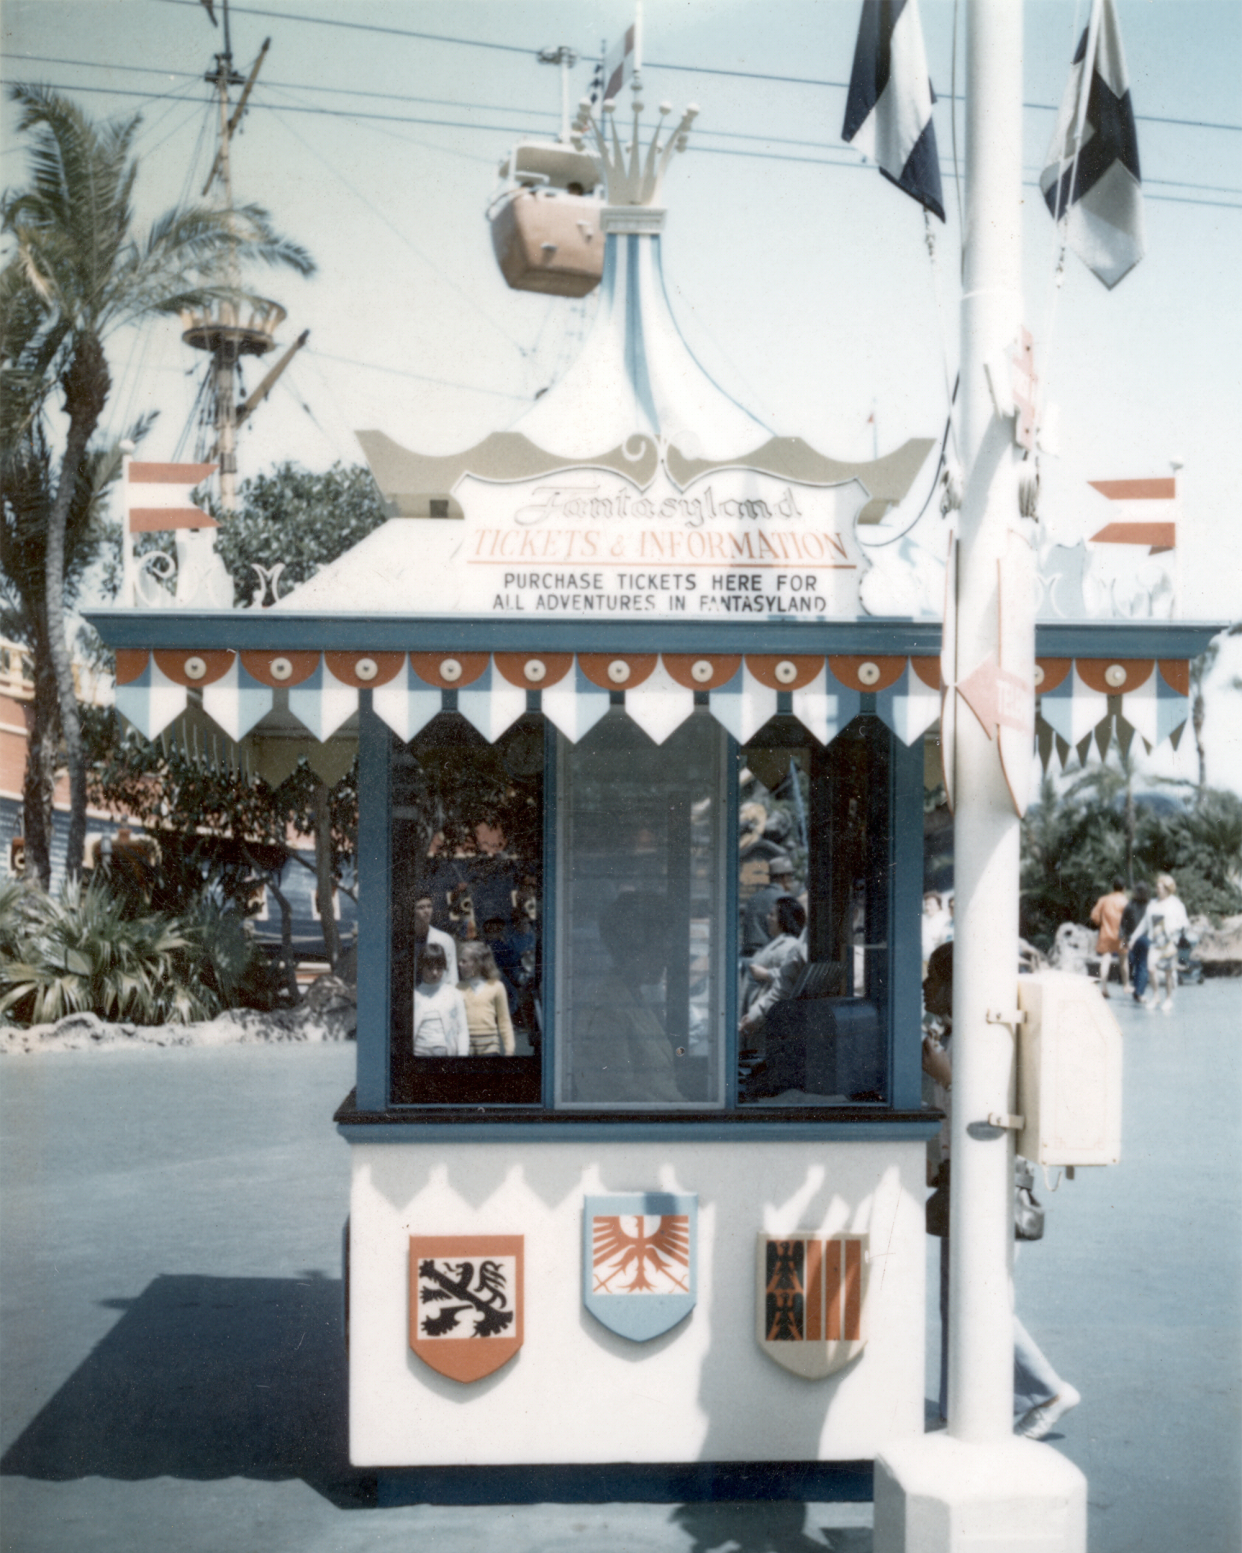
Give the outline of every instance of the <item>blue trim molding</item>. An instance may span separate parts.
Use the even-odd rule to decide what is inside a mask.
[[[941,643],[940,622],[881,618],[807,622],[776,620],[740,625],[736,622],[607,619],[534,621],[492,617],[418,617],[357,614],[308,614],[282,610],[193,611],[112,609],[87,612],[86,618],[112,648],[275,650],[367,650],[669,652],[743,651],[938,656]],[[1201,653],[1228,622],[1107,620],[1037,624],[1037,654],[1042,657],[1189,658]]]
[[[210,612],[113,610],[91,612],[88,617],[110,647],[259,650],[322,650],[678,652],[748,651],[754,653],[812,652],[854,654],[862,652],[932,656],[939,653],[940,623],[874,619],[841,622],[776,620],[739,626],[736,622],[608,619],[535,621],[493,617],[415,617],[354,614],[322,615],[270,609]]]

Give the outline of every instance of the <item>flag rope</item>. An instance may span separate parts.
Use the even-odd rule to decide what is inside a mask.
[[[1042,337],[1040,344],[1042,360],[1036,383],[1034,446],[1031,453],[1038,478],[1040,438],[1048,400],[1048,387],[1051,376],[1054,340],[1065,274],[1069,238],[1068,233],[1069,215],[1072,202],[1069,196],[1076,184],[1082,127],[1089,95],[1089,77],[1084,73],[1083,80],[1087,85],[1087,91],[1080,88],[1081,110],[1065,207],[1055,215],[1053,231],[1053,261],[1045,291]],[[1088,54],[1092,53],[1093,40],[1090,36],[1090,28],[1094,23],[1098,39],[1097,13],[1100,0],[1091,0],[1091,16],[1088,26]],[[1080,10],[1079,0],[1075,0],[1071,42],[1078,37]],[[1062,186],[1066,159],[1058,157],[1058,191]],[[1093,64],[1093,59],[1084,58],[1084,72]]]

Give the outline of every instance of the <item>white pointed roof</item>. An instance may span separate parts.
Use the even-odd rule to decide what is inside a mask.
[[[511,427],[542,449],[568,459],[586,459],[642,433],[671,444],[690,458],[728,459],[744,457],[768,441],[773,432],[719,387],[695,359],[672,316],[663,279],[659,234],[609,232],[598,313],[580,356],[564,377]]]

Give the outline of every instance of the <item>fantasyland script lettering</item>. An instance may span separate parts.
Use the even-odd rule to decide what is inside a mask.
[[[521,483],[501,484],[466,475],[455,490],[465,518],[466,604],[482,612],[527,615],[736,615],[850,619],[860,615],[859,584],[868,564],[854,533],[855,518],[869,495],[857,480],[831,487],[804,486],[748,469],[715,470],[684,490],[676,489],[662,468],[645,491],[612,471],[582,468]]]

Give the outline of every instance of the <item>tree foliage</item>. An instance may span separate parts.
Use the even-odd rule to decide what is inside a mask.
[[[480,826],[502,833],[506,852],[521,858],[538,858],[542,852],[542,728],[533,722],[521,721],[491,745],[460,719],[440,716],[409,747],[397,753],[394,772],[394,805],[414,827],[413,859],[420,864],[436,846],[448,855],[474,853]]]
[[[6,638],[29,648],[33,668],[34,697],[23,785],[24,840],[27,872],[47,889],[50,883],[53,793],[60,752],[61,721],[59,699],[51,653],[46,594],[47,541],[53,497],[51,455],[43,416],[27,414],[20,382],[5,382],[0,418],[5,422],[0,440],[0,629]],[[121,470],[119,444],[106,448],[90,448],[80,466],[65,525],[63,590],[66,608],[73,608],[95,563],[110,560],[119,549],[120,526],[107,516],[107,497]],[[136,442],[144,438],[155,416],[141,418],[126,434]]]
[[[307,275],[315,267],[305,250],[274,232],[265,211],[253,206],[231,212],[202,206],[174,208],[155,220],[144,235],[136,233],[132,199],[139,166],[132,153],[141,118],[96,124],[76,104],[45,87],[19,84],[11,90],[19,109],[18,131],[27,137],[29,184],[6,195],[0,210],[3,231],[15,250],[0,289],[17,322],[5,328],[0,391],[16,393],[24,407],[16,425],[23,434],[45,415],[47,400],[59,386],[68,427],[57,475],[46,482],[50,498],[44,528],[45,643],[37,646],[50,660],[69,775],[70,807],[67,866],[73,876],[81,866],[86,820],[85,754],[65,627],[68,524],[93,438],[112,388],[104,341],[120,326],[225,298],[237,301],[237,287],[218,283],[230,265],[255,261],[288,265]],[[7,445],[14,428],[6,419],[2,424]]]
[[[269,571],[280,565],[279,588],[282,593],[312,577],[322,566],[336,559],[386,520],[387,514],[370,472],[363,466],[347,466],[339,462],[325,473],[313,473],[289,461],[241,483],[238,512],[231,515],[212,508],[221,525],[216,540],[217,550],[234,580],[235,604],[246,605],[262,590],[256,564]]]
[[[1045,776],[1037,803],[1031,805],[1022,824],[1021,935],[1046,951],[1062,922],[1086,923],[1095,900],[1109,889],[1113,876],[1127,877],[1128,831],[1132,823],[1133,882],[1153,883],[1158,872],[1172,873],[1188,913],[1216,918],[1242,911],[1242,800],[1232,792],[1208,788],[1186,807],[1134,793],[1126,773],[1100,770],[1059,794],[1052,778]]]
[[[158,859],[146,870],[135,870],[129,887],[149,908],[177,914],[191,911],[202,897],[215,895],[246,916],[258,908],[257,887],[266,886],[281,909],[282,945],[277,967],[288,1000],[297,1001],[291,907],[280,886],[288,868],[306,866],[294,838],[315,836],[317,850],[327,841],[324,869],[334,889],[342,884],[356,849],[358,802],[356,766],[324,794],[323,784],[304,759],[277,787],[235,768],[214,768],[161,741],[148,741],[124,725],[114,709],[90,711],[86,720],[89,758],[88,792],[94,806],[139,823],[158,845]],[[270,1001],[271,989],[258,987],[259,1001]],[[326,806],[328,824],[321,829],[316,822]],[[330,964],[337,961],[325,938]]]
[[[317,856],[324,852],[323,837],[331,837],[326,867],[334,886],[340,885],[355,846],[358,802],[356,768],[324,794],[323,785],[304,762],[278,788],[235,771],[216,771],[161,743],[150,744],[125,729],[114,713],[106,713],[87,720],[91,752],[89,786],[92,801],[110,812],[131,817],[162,836],[160,898],[168,909],[179,909],[209,870],[231,898],[243,900],[259,878],[268,885],[288,922],[280,885],[286,865],[302,866],[302,859],[289,843],[289,831],[315,840]],[[252,562],[269,570],[283,560],[282,583],[301,582],[352,547],[387,516],[370,475],[364,467],[338,464],[325,473],[314,473],[288,462],[241,484],[239,512],[220,516],[216,547],[234,579],[237,603],[248,603],[258,580]],[[324,911],[325,950],[331,964],[336,964],[333,916]]]

